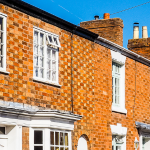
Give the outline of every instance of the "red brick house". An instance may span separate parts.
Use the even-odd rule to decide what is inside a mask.
[[[123,38],[123,22],[120,18],[96,20],[81,23],[80,27],[70,23],[24,2],[19,0],[0,0],[0,28],[1,33],[0,38],[0,138],[0,150],[88,150],[126,150],[133,150],[136,137],[140,143],[139,150],[145,150],[149,149],[150,117],[150,87],[150,59],[133,50],[129,50],[122,47]]]

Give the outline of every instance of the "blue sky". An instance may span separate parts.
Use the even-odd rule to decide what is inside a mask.
[[[28,3],[44,10],[50,13],[67,21],[77,25],[81,22],[84,21],[93,20],[95,15],[100,15],[98,16],[102,17],[104,13],[110,13],[110,14],[135,6],[149,1],[147,0],[97,0],[74,0],[76,1],[68,0],[22,0]],[[120,18],[123,20],[124,24],[124,47],[127,48],[128,39],[132,39],[133,35],[133,23],[135,22],[139,22],[140,26],[140,37],[141,39],[142,31],[142,26],[147,26],[148,28],[149,34],[147,35],[150,35],[150,3],[147,4],[121,13],[120,13],[110,16],[112,18]]]

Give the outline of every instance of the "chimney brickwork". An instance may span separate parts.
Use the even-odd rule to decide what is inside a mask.
[[[124,27],[122,19],[118,18],[112,18],[114,19],[109,19],[95,20],[83,22],[80,23],[80,26],[93,32],[104,38],[106,38],[106,39],[111,41],[121,46],[123,46],[123,27]]]
[[[148,59],[150,59],[150,38],[143,38],[139,39],[132,39],[128,40],[128,46],[127,46],[129,50],[130,50]]]

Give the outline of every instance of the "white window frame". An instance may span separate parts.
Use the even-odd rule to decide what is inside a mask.
[[[59,36],[50,32],[44,30],[37,27],[34,27],[33,33],[33,37],[34,37],[34,33],[36,32],[41,33],[44,35],[44,42],[43,46],[44,56],[43,55],[44,61],[44,68],[43,66],[44,70],[44,76],[43,78],[39,77],[36,77],[36,75],[34,69],[35,71],[35,67],[34,56],[36,55],[34,49],[34,40],[33,43],[33,78],[34,80],[42,82],[56,85],[60,86],[58,82],[59,82],[58,76],[59,76],[58,72],[59,70],[58,65],[59,67],[59,55],[58,57],[60,44],[59,40]],[[55,51],[56,53],[56,81],[52,81],[52,78],[51,80],[47,79],[47,68],[48,70],[47,61],[48,57],[47,56],[47,51],[48,45],[50,45],[51,53],[51,59],[52,57],[52,51]],[[53,39],[55,38],[56,39],[58,44],[56,45]],[[51,36],[52,38],[52,43],[49,39],[48,36]],[[40,42],[38,42],[38,46],[39,47],[40,47]],[[46,43],[46,38],[48,41],[47,45]],[[40,39],[40,36],[38,36],[38,39]],[[51,68],[52,66],[52,60],[51,62]],[[51,74],[51,79],[52,77],[52,72]],[[38,48],[38,52],[39,50],[39,48]]]
[[[2,13],[0,13],[0,18],[4,19],[3,20],[3,31],[2,31],[4,35],[3,36],[3,44],[2,42],[3,48],[3,67],[0,67],[0,72],[4,73],[8,73],[6,74],[10,73],[6,71],[6,43],[7,39],[6,41],[7,37],[7,15]]]
[[[46,128],[30,128],[30,141],[29,139],[30,143],[29,142],[30,146],[30,150],[34,150],[34,144],[35,146],[34,141],[34,131],[36,130],[43,131],[43,150],[50,150],[50,145],[51,147],[50,142],[50,131],[61,132],[68,133],[68,144],[70,145],[64,147],[68,147],[68,150],[72,150],[71,135],[71,131],[63,130],[56,129]],[[60,148],[61,147],[59,144],[59,146],[53,145]],[[41,143],[39,146],[42,145]]]
[[[139,140],[140,144],[139,142],[139,149],[142,150],[144,149],[143,144],[143,139],[148,138],[149,138],[150,140],[150,134],[148,133],[147,133],[149,136],[147,137],[146,137],[141,134]]]
[[[119,101],[119,105],[117,105],[113,103],[112,104],[112,111],[121,113],[126,114],[127,112],[127,110],[125,108],[125,65],[126,57],[119,53],[120,52],[116,52],[112,50],[111,49],[112,62],[117,63],[119,66],[120,64],[120,90],[119,88],[120,92],[119,90],[120,94],[119,94],[120,96]],[[113,102],[113,99],[112,100]]]
[[[118,136],[122,139],[123,143],[121,144],[115,144],[113,140],[112,142],[112,146],[115,145],[115,146],[120,145],[121,146],[121,150],[126,150],[126,142],[127,128],[126,127],[122,127],[122,124],[118,123],[116,124],[118,125],[110,125],[112,134],[112,136]]]

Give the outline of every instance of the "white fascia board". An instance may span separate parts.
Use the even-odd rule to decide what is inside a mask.
[[[78,115],[77,115],[67,112],[61,112],[56,110],[56,111],[53,110],[36,112],[35,114],[22,113],[7,111],[8,110],[4,111],[3,109],[3,112],[0,112],[0,123],[4,125],[15,126],[15,125],[31,127],[42,127],[55,128],[69,130],[73,130],[74,128],[74,122],[81,119],[83,117]]]

